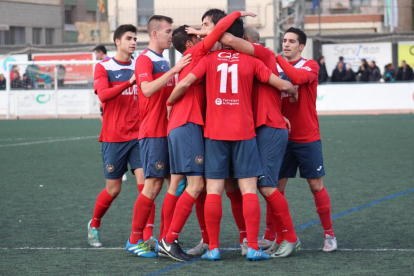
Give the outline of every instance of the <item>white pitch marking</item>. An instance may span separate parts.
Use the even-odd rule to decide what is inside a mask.
[[[36,144],[39,144],[56,142],[75,141],[81,140],[88,139],[98,138],[100,136],[84,136],[82,137],[76,137],[66,138],[62,138],[51,140],[45,140],[29,142],[12,144],[0,145],[0,149],[2,147],[24,146]]]

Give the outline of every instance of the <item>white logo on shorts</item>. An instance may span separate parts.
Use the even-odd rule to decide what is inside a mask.
[[[322,167],[321,165],[317,170],[317,171],[321,171]]]

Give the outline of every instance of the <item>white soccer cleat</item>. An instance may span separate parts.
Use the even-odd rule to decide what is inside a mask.
[[[266,250],[264,250],[264,252],[270,255],[274,253],[276,253],[279,248],[279,245],[275,242],[273,242],[272,246]]]
[[[125,173],[122,177],[122,181],[127,181],[127,174]]]
[[[264,235],[262,238],[258,239],[258,246],[264,251],[270,248],[275,242],[276,241],[272,241],[264,238]]]
[[[291,255],[296,252],[300,251],[301,245],[299,238],[297,238],[297,241],[292,243],[291,243],[286,240],[283,241],[280,245],[278,249],[275,253],[271,254],[271,257],[275,258],[286,257],[290,256]]]
[[[188,254],[195,256],[203,255],[209,249],[209,245],[205,243],[203,243],[203,239],[201,239],[201,240],[195,247],[188,250],[185,252]]]
[[[247,238],[244,238],[242,243],[240,245],[241,250],[241,254],[242,256],[246,256],[247,255],[248,247],[248,243]]]
[[[331,252],[337,250],[337,241],[335,236],[331,236],[327,234],[325,234],[325,238],[323,250],[325,252]]]

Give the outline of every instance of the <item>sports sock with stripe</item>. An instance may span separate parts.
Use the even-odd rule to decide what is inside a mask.
[[[206,226],[209,237],[209,251],[219,247],[219,242],[220,224],[222,216],[222,199],[221,195],[215,194],[207,194],[206,198],[205,207],[205,218]]]
[[[208,233],[206,227],[205,221],[204,210],[206,198],[206,192],[201,192],[198,197],[196,203],[196,211],[197,217],[201,232],[202,235],[203,243],[209,244],[209,240]]]
[[[116,197],[111,196],[107,191],[105,187],[98,196],[95,206],[93,215],[91,223],[91,227],[95,228],[99,228],[100,226],[102,217],[103,217],[111,205],[113,201]]]
[[[154,201],[141,193],[138,197],[135,204],[133,214],[132,226],[130,238],[130,242],[131,244],[135,244],[141,239],[143,239],[143,230],[145,227],[147,221],[152,209]]]
[[[178,201],[179,197],[171,194],[167,192],[163,203],[163,232],[162,237],[166,236],[172,220],[177,201]]]
[[[258,244],[258,236],[260,228],[260,203],[257,194],[251,193],[247,193],[243,195],[243,212],[246,228],[248,244],[248,247],[257,250],[259,249]]]
[[[330,197],[324,186],[319,192],[313,193],[315,201],[317,212],[320,218],[321,223],[324,229],[324,234],[327,234],[334,237],[334,233],[332,228],[331,209]]]
[[[145,242],[153,236],[153,231],[155,219],[155,212],[156,204],[154,203],[149,217],[143,232],[143,238]],[[144,187],[144,184],[138,184],[138,189],[140,194],[141,193]]]
[[[227,197],[230,199],[231,203],[232,213],[239,231],[239,243],[243,243],[243,239],[247,237],[246,232],[246,227],[245,220],[243,214],[243,197],[239,188],[234,192],[230,193],[226,193]]]
[[[276,231],[273,222],[273,213],[271,208],[272,207],[268,205],[270,204],[266,204],[266,226],[265,230],[264,239],[271,240],[269,241],[274,241],[275,239],[275,233]]]

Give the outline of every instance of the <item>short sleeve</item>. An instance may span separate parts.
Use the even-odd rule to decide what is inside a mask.
[[[137,85],[140,86],[142,82],[147,81],[151,82],[152,81],[153,81],[152,73],[153,69],[153,64],[150,58],[144,55],[140,55],[137,60],[136,62],[135,71]]]
[[[196,66],[191,72],[193,74],[198,78],[196,79],[200,79],[206,74],[207,66],[207,61],[209,56],[206,56],[202,58]]]
[[[109,83],[107,73],[103,65],[99,63],[95,66],[94,79],[94,88],[95,94],[98,94],[98,91],[109,87]]]

